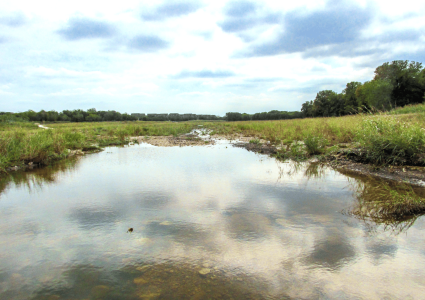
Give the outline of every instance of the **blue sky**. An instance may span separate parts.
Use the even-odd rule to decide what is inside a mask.
[[[274,110],[299,110],[303,102],[314,99],[317,92],[326,89],[341,92],[347,82],[370,80],[376,67],[385,62],[399,59],[425,62],[425,2],[406,0],[402,3],[387,1],[314,1],[300,0],[290,4],[285,1],[143,1],[123,0],[112,3],[76,0],[71,2],[14,0],[0,2],[0,111],[6,111],[83,109],[114,110],[131,113],[204,113],[222,115],[229,111],[253,113]]]

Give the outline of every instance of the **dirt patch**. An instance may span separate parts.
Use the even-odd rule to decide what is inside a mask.
[[[210,138],[204,139],[199,138],[197,135],[183,135],[178,137],[172,136],[143,136],[133,137],[129,138],[133,141],[136,141],[140,143],[145,143],[156,146],[163,147],[173,147],[177,146],[181,147],[186,146],[193,146],[210,145],[215,144],[214,140]]]
[[[266,140],[264,140],[257,137],[249,136],[245,136],[240,134],[222,135],[220,135],[216,134],[212,136],[213,139],[218,140],[227,140],[231,142],[242,143],[248,143],[253,140],[255,140],[262,144],[265,144],[270,143]]]
[[[249,151],[251,151],[257,153],[272,155],[277,153],[277,151],[276,147],[270,144],[252,143],[236,143],[232,145],[235,147],[244,148]]]

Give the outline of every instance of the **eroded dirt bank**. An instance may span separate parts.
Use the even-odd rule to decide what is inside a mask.
[[[406,183],[417,186],[425,187],[425,167],[419,166],[376,166],[354,161],[347,157],[347,153],[339,153],[341,154],[331,155],[324,157],[324,161],[332,167],[342,173],[352,173],[375,177],[402,183]]]

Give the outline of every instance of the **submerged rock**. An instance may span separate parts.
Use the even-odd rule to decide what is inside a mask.
[[[211,269],[207,268],[204,268],[200,270],[199,273],[201,276],[205,276],[211,272]]]
[[[133,281],[134,283],[138,285],[142,285],[148,283],[148,279],[147,281],[146,279],[142,277],[138,277],[139,278],[135,278]]]
[[[99,286],[95,286],[91,291],[91,294],[92,298],[97,299],[101,299],[105,297],[110,292],[111,288],[105,285],[97,285]]]

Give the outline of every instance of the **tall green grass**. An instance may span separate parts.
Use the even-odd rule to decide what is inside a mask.
[[[355,134],[355,139],[359,144],[364,154],[367,161],[376,164],[392,164],[396,165],[409,164],[424,164],[422,154],[425,150],[425,132],[420,123],[408,123],[393,117],[383,115],[377,116],[365,117]]]
[[[232,135],[241,135],[265,139],[276,144],[290,144],[294,141],[303,141],[309,136],[322,137],[328,141],[330,145],[351,142],[357,125],[361,122],[361,116],[345,116],[347,117],[321,118],[314,118],[272,121],[250,121],[228,122],[206,123],[203,125],[208,128],[213,129],[215,134]]]

